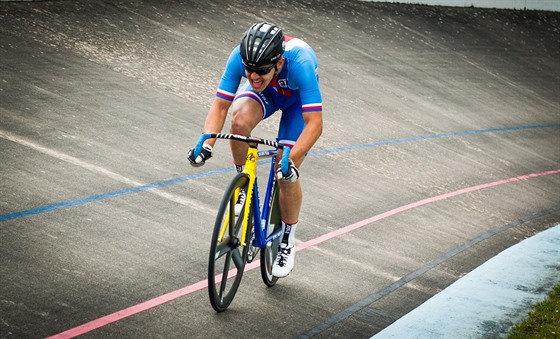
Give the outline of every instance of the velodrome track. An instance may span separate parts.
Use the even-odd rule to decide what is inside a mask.
[[[524,239],[560,223],[560,13],[358,3],[353,1],[285,1],[256,5],[248,1],[93,1],[0,2],[0,338],[54,337],[210,338],[363,337],[375,334],[492,257]],[[261,20],[276,21],[288,34],[306,39],[318,52],[325,111],[325,132],[300,170],[306,196],[297,236],[298,252],[295,271],[272,288],[266,288],[251,264],[229,311],[217,315],[210,307],[205,287],[208,241],[221,194],[233,173],[227,144],[218,145],[214,158],[198,170],[186,164],[186,152],[197,140],[226,58],[250,23]],[[253,134],[272,138],[279,120],[275,117],[263,123]]]

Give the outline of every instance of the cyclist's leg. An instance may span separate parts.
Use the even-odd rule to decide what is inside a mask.
[[[301,185],[299,180],[294,183],[289,183],[279,180],[280,190],[280,196],[279,201],[282,214],[282,219],[289,224],[296,224],[298,220],[302,202],[302,192]],[[301,134],[305,125],[304,122],[301,109],[301,103],[297,103],[283,110],[278,137],[280,143],[289,144],[293,145]],[[281,150],[277,159],[278,163],[281,158]],[[298,168],[302,163],[295,163]]]
[[[280,195],[279,202],[282,215],[282,219],[285,223],[290,224],[296,224],[298,221],[302,203],[302,189],[299,180],[295,183],[288,183],[280,181],[279,183],[280,189]]]
[[[233,111],[230,133],[248,136],[261,120],[269,116],[276,110],[267,90],[260,93],[254,92],[251,88],[248,81],[242,88],[236,96],[232,105],[232,113]],[[230,141],[230,145],[232,152],[234,164],[240,166],[244,164],[248,146],[246,143],[237,141]]]
[[[301,184],[299,180],[294,183],[290,183],[280,180],[279,183],[280,193],[279,200],[284,231],[278,250],[278,255],[272,269],[272,274],[277,277],[284,277],[288,275],[294,267],[295,261],[295,234],[298,224],[299,215],[302,202],[302,193]],[[286,144],[294,144],[302,132],[304,127],[304,122],[301,110],[301,103],[297,103],[283,110],[279,132],[279,142]],[[280,153],[276,160],[280,161],[281,155]],[[301,161],[295,165],[301,166]]]

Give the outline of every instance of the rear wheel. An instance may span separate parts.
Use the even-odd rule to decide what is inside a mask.
[[[261,270],[261,276],[264,283],[269,287],[273,287],[279,278],[272,275],[272,268],[278,252],[278,247],[282,237],[277,237],[271,244],[267,244],[265,248],[261,250],[260,266]],[[267,237],[282,228],[281,215],[279,205],[279,193],[278,186],[274,184],[274,190],[272,194],[273,199],[270,211],[269,224],[267,231]]]
[[[246,174],[240,173],[235,177],[226,191],[221,202],[217,216],[211,241],[208,268],[208,288],[210,301],[213,308],[218,312],[222,312],[226,310],[234,298],[241,281],[247,258],[249,248],[250,236],[250,231],[252,228],[252,219],[250,215],[247,227],[249,233],[246,238],[244,244],[241,243],[243,218],[244,213],[240,213],[238,218],[235,213],[235,206],[239,192],[242,188],[248,191],[249,179]],[[224,234],[223,238],[220,242],[220,234]]]

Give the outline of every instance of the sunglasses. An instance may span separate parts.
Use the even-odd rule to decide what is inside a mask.
[[[272,69],[276,67],[276,64],[272,65],[273,66],[262,68],[253,68],[246,66],[245,65],[245,70],[250,74],[255,73],[260,76],[268,74]]]

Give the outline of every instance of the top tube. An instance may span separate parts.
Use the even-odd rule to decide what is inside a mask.
[[[201,136],[195,148],[194,157],[196,158],[202,152],[202,148],[203,144],[207,139],[211,139],[215,138],[220,139],[227,139],[251,143],[261,144],[277,148],[282,148],[283,154],[281,164],[282,174],[288,174],[289,170],[289,156],[291,149],[289,145],[282,144],[275,141],[270,140],[251,136],[245,136],[236,134],[224,133],[205,133],[201,135]]]

